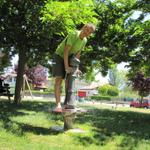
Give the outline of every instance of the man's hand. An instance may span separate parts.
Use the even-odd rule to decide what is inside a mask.
[[[68,67],[65,69],[66,73],[72,73],[73,72],[73,68],[72,67]]]
[[[77,68],[76,73],[78,76],[82,75],[82,72],[78,69]]]

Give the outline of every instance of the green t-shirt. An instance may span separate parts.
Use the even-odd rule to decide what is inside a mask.
[[[57,47],[56,51],[56,55],[57,54],[63,58],[64,54],[64,49],[65,45],[67,45],[71,46],[71,49],[69,51],[69,56],[72,54],[76,54],[82,50],[82,48],[83,50],[87,42],[87,40],[85,37],[82,41],[79,36],[80,32],[81,31],[75,31],[71,33],[60,43],[61,44]]]

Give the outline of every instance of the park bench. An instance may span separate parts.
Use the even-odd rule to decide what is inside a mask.
[[[9,84],[3,83],[3,81],[4,80],[0,79],[0,96],[7,96],[9,101],[11,101],[11,96],[12,98],[14,94],[11,94],[10,92],[10,88]]]

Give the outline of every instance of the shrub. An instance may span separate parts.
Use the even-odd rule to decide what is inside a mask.
[[[111,96],[118,96],[119,94],[119,90],[115,87],[111,86],[109,90],[108,88],[107,94]]]
[[[108,85],[104,85],[98,88],[98,90],[99,94],[103,95],[107,95]]]
[[[117,87],[109,85],[110,84],[105,84],[107,85],[102,85],[104,86],[99,87],[98,92],[99,90],[99,94],[106,96],[104,95],[114,96],[118,96],[119,94],[119,89],[118,91]]]

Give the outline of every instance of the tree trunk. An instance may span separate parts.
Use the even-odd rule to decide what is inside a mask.
[[[23,81],[24,70],[27,59],[26,58],[26,50],[25,48],[21,48],[23,49],[19,50],[19,59],[18,63],[17,76],[16,80],[15,93],[14,104],[19,104],[21,101],[22,96],[21,93],[22,93]]]
[[[140,105],[140,107],[142,107],[143,97],[144,96],[141,96]]]

